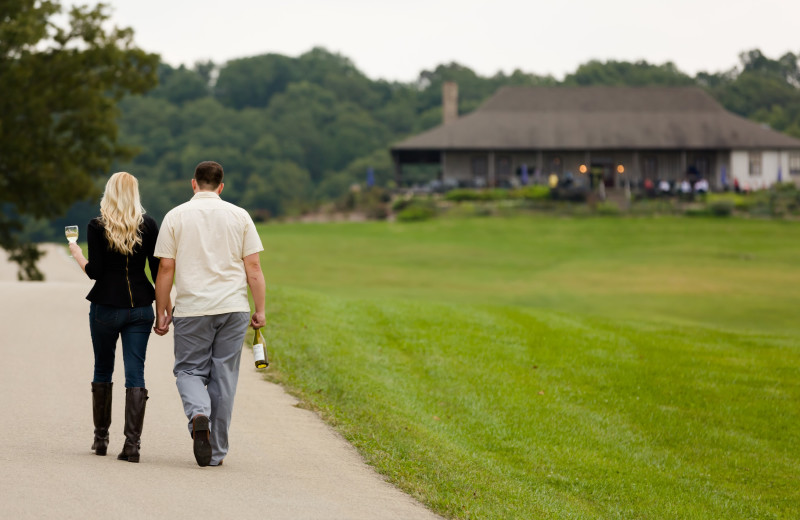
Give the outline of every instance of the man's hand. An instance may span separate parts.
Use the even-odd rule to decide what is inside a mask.
[[[243,258],[247,277],[247,281],[253,297],[255,310],[251,318],[250,325],[254,328],[260,328],[266,325],[265,312],[265,303],[266,291],[265,282],[260,265],[259,253],[255,253]]]
[[[175,267],[175,259],[163,258],[160,260],[157,278],[155,282],[156,306],[156,324],[154,327],[154,332],[161,336],[165,335],[169,330],[169,326],[172,321],[172,311],[170,297],[170,293],[173,283]]]
[[[166,310],[164,313],[157,316],[156,324],[154,327],[154,331],[157,335],[162,336],[168,333],[170,324],[172,321],[172,316],[170,311]]]
[[[254,312],[251,318],[250,324],[252,328],[256,329],[264,327],[266,324],[265,314],[262,312]]]

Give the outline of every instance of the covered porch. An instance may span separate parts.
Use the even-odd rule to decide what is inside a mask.
[[[560,181],[568,177],[578,183],[594,186],[602,182],[606,188],[622,188],[627,182],[632,186],[641,186],[647,178],[654,183],[664,180],[674,184],[688,178],[691,182],[704,177],[714,188],[721,189],[725,182],[730,182],[731,152],[723,150],[587,150],[583,151],[571,150],[395,150],[393,154],[397,186],[407,185],[403,166],[425,164],[432,165],[437,172],[437,179],[446,185],[456,187],[512,187],[528,184],[546,184],[552,174]]]

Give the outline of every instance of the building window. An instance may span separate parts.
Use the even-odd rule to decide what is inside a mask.
[[[762,172],[762,156],[761,152],[749,152],[749,175],[754,176],[761,176]]]
[[[789,159],[789,171],[791,175],[800,175],[800,152],[790,152]]]
[[[643,168],[643,173],[646,178],[655,179],[658,175],[658,165],[657,160],[655,156],[648,156],[643,158],[642,164]]]
[[[511,176],[511,161],[510,157],[506,156],[498,156],[496,163],[496,173],[498,178],[507,178]]]
[[[478,177],[485,178],[488,174],[488,158],[485,156],[477,156],[472,158],[472,171],[473,177]]]

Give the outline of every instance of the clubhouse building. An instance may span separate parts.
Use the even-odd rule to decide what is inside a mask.
[[[473,113],[458,118],[457,85],[448,82],[443,89],[443,124],[394,145],[391,150],[398,184],[402,184],[404,165],[438,163],[442,181],[451,185],[474,186],[506,186],[529,182],[545,182],[550,175],[579,177],[584,174],[610,188],[622,186],[627,181],[640,185],[644,180],[677,182],[685,179],[706,179],[714,190],[733,186],[734,180],[743,188],[761,189],[783,181],[800,185],[800,141],[727,111],[702,89],[694,87],[503,87]]]

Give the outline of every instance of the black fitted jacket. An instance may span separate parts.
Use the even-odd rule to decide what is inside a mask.
[[[110,250],[103,226],[98,217],[88,223],[87,235],[89,262],[85,268],[86,274],[96,282],[87,297],[90,302],[116,307],[127,308],[147,306],[151,305],[155,298],[154,288],[145,273],[145,261],[149,261],[152,280],[156,279],[160,260],[153,256],[158,232],[158,226],[153,218],[146,215],[140,228],[142,244],[134,249],[132,254],[126,255]]]

